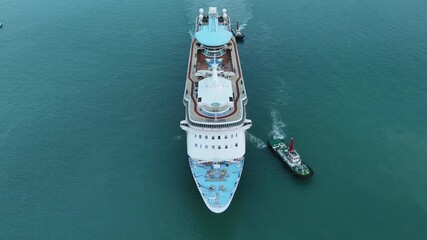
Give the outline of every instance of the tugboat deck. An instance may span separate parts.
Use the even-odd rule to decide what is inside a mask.
[[[301,160],[300,156],[295,149],[294,151],[293,148],[293,139],[289,148],[288,147],[282,139],[273,139],[269,141],[269,144],[271,148],[286,165],[293,172],[297,175],[301,177],[307,178],[312,177],[314,173],[312,169]]]

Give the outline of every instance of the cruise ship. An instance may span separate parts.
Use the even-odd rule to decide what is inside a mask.
[[[231,30],[231,21],[225,8],[220,15],[215,7],[209,7],[207,15],[202,8],[196,18],[195,33],[191,45],[183,102],[185,106],[185,120],[180,122],[180,126],[187,134],[187,150],[189,163],[194,180],[205,204],[212,212],[220,213],[226,210],[234,197],[243,170],[246,146],[245,131],[251,127],[252,123],[246,116],[247,95],[244,82],[235,38]]]

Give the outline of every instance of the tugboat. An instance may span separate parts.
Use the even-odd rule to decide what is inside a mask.
[[[311,177],[314,173],[310,167],[308,166],[301,160],[300,156],[294,148],[294,140],[292,137],[291,142],[289,149],[286,145],[283,139],[273,139],[269,141],[269,144],[272,149],[282,160],[290,169],[292,172],[298,176],[302,177],[307,178]]]
[[[236,27],[233,31],[232,29],[233,34],[236,39],[236,40],[240,41],[238,40],[243,40],[243,39],[245,36],[241,31],[239,27],[239,23],[237,21]]]

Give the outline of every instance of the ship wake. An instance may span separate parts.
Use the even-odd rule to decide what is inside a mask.
[[[267,144],[259,138],[252,134],[246,131],[246,134],[250,143],[251,143],[259,149],[263,149],[267,147]]]
[[[273,109],[271,112],[272,120],[272,129],[269,134],[269,138],[270,137],[274,139],[285,139],[286,137],[286,135],[283,129],[286,125],[282,120],[280,117],[280,116],[279,112]]]
[[[272,124],[271,129],[269,133],[269,137],[275,139],[285,139],[286,135],[283,129],[286,125],[280,117],[280,115],[278,111],[273,109],[271,112],[272,120]],[[255,147],[259,149],[263,149],[267,147],[267,144],[260,138],[246,131],[246,135],[250,143],[254,145]]]

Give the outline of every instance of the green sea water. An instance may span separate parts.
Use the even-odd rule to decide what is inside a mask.
[[[167,1],[141,0],[112,1],[90,0],[57,1],[50,0],[0,0],[0,96],[0,239],[391,239],[424,239],[427,233],[427,0],[226,0],[218,1],[187,0]],[[234,199],[228,210],[221,214],[211,213],[204,204],[191,175],[186,153],[185,133],[179,128],[179,121],[184,119],[183,93],[191,38],[198,9],[211,5],[227,8],[233,22],[238,21],[244,26],[245,41],[238,46],[248,94],[247,113],[253,124],[248,134],[245,169]],[[304,161],[314,169],[316,175],[308,181],[296,179],[264,145],[274,132],[296,138],[296,146]]]

